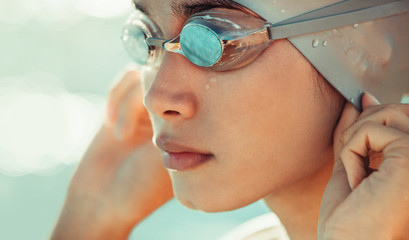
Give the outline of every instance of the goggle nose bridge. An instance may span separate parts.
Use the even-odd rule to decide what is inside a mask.
[[[167,51],[182,54],[180,55],[184,55],[180,44],[180,35],[179,35],[173,39],[169,40],[159,38],[149,37],[145,40],[148,46],[150,46],[159,47],[164,49]]]

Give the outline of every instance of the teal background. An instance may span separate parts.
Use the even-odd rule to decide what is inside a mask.
[[[111,85],[117,74],[131,61],[122,48],[120,38],[122,26],[130,12],[131,6],[128,0],[0,0],[0,240],[35,240],[48,239],[57,218],[65,197],[70,179],[83,153],[103,118],[105,99]],[[192,239],[196,240],[217,239],[231,229],[245,221],[268,211],[261,201],[240,210],[225,213],[209,214],[186,209],[175,201],[171,201],[135,228],[129,239],[169,240]],[[112,5],[122,4],[122,10],[114,14],[111,10],[116,8]],[[78,10],[79,6],[88,6],[89,12]]]
[[[51,232],[63,203],[69,182],[77,164],[93,135],[103,119],[105,99],[112,82],[120,71],[131,62],[123,50],[120,40],[121,28],[131,10],[130,2],[126,0],[16,0],[10,1],[0,0],[0,240],[34,240],[47,239]],[[216,239],[231,229],[248,219],[266,212],[266,207],[260,202],[245,208],[227,213],[207,214],[186,209],[175,201],[171,201],[138,226],[129,239]],[[120,9],[115,13],[112,12],[115,6]],[[88,12],[78,7],[88,7]]]

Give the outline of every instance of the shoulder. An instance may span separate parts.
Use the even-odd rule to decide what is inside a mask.
[[[269,213],[255,218],[248,221],[240,225],[222,237],[220,240],[289,240],[289,238],[284,227],[281,223],[277,216],[273,213]]]

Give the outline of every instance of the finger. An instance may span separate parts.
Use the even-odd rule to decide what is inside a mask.
[[[109,123],[113,124],[116,120],[118,113],[118,109],[120,101],[124,98],[128,91],[134,87],[139,81],[140,77],[139,76],[139,72],[135,70],[131,70],[131,71],[126,72],[114,86],[111,90],[108,98],[107,111],[107,119]]]
[[[403,133],[402,131],[379,124],[375,122],[366,122],[361,127],[351,138],[345,145],[340,154],[341,158],[347,173],[348,180],[352,187],[356,188],[359,184],[366,176],[364,164],[362,159],[368,157],[369,151],[381,152],[392,142],[402,138],[406,138],[407,134]]]
[[[129,121],[132,121],[128,124],[133,126],[131,130],[124,135],[127,137],[137,137],[142,138],[148,135],[149,141],[152,136],[152,126],[150,120],[149,115],[147,110],[143,104],[143,96],[140,84],[137,90],[136,88],[130,99],[127,113]]]
[[[364,94],[361,101],[362,101],[362,106],[363,110],[367,109],[368,107],[373,106],[379,105],[381,104],[379,100],[373,95],[367,92],[367,93]]]
[[[359,120],[345,132],[344,137],[344,142],[348,142],[353,135],[367,122],[373,122],[393,128],[404,132],[409,134],[409,115],[408,117],[409,109],[409,105],[405,104],[391,104],[384,106],[379,106],[374,108],[370,108],[371,111],[369,113],[364,110],[365,117],[360,116]]]
[[[328,183],[323,196],[321,204],[320,215],[320,224],[326,221],[326,220],[339,204],[351,193],[351,189],[348,183],[347,175],[344,167],[339,155],[342,148],[344,144],[342,137],[344,131],[355,122],[359,115],[359,113],[351,103],[347,103],[344,108],[340,120],[334,133],[334,166],[333,173]]]
[[[362,98],[362,102],[363,110],[364,110],[361,114],[360,119],[365,118],[370,115],[384,108],[385,107],[380,105],[378,100],[372,95],[368,93],[365,93]],[[389,105],[392,109],[394,107],[398,108],[402,111],[408,116],[409,116],[409,104],[389,104],[388,107]]]
[[[118,115],[117,119],[115,123],[114,135],[117,140],[123,140],[127,138],[133,134],[135,127],[138,122],[138,117],[143,110],[142,99],[142,94],[140,86],[136,85],[133,87],[128,89],[128,90],[119,103],[118,108]]]
[[[409,137],[408,135],[405,137],[399,138],[394,141],[386,147],[383,152],[386,160],[382,166],[381,170],[385,170],[384,172],[392,173],[396,179],[403,180],[404,184],[396,182],[392,183],[401,186],[409,186],[408,175],[409,177]],[[407,199],[409,201],[409,195]]]
[[[379,100],[374,96],[371,94],[367,92],[362,96],[361,102],[362,108],[363,110],[359,118],[360,119],[364,118],[374,112],[379,110],[379,107],[375,107],[381,105]]]

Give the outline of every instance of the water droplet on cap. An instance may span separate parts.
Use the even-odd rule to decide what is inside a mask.
[[[319,45],[320,41],[318,39],[314,39],[312,43],[312,47],[315,48],[317,48]]]
[[[359,24],[354,24],[353,26],[354,28],[358,28]]]
[[[323,47],[326,47],[328,45],[328,41],[326,40],[324,40],[322,44]]]

